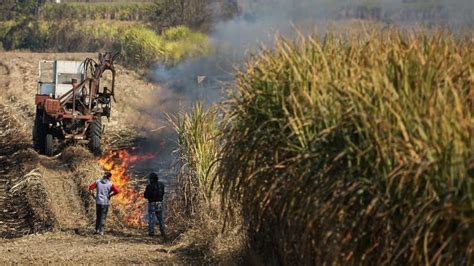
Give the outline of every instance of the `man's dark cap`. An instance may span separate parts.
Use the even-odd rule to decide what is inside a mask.
[[[155,173],[153,172],[149,174],[150,181],[155,182],[159,181],[158,180],[158,175]]]
[[[106,178],[110,178],[112,175],[110,171],[105,171],[104,174],[105,179]]]

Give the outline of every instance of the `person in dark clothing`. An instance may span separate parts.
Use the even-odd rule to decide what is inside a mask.
[[[147,186],[144,193],[144,197],[148,200],[148,235],[153,237],[156,221],[158,219],[161,236],[164,238],[166,237],[165,232],[164,220],[163,211],[164,208],[163,203],[163,199],[165,191],[164,183],[158,181],[158,175],[155,173],[151,173],[149,176],[150,183]]]
[[[118,188],[110,181],[111,176],[112,176],[110,172],[105,172],[103,178],[99,179],[93,183],[89,186],[89,190],[92,194],[93,189],[97,191],[95,196],[96,202],[96,218],[95,233],[102,235],[104,234],[104,228],[109,206],[110,198],[118,194],[119,192]]]

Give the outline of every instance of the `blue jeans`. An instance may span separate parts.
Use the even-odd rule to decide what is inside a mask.
[[[148,205],[148,234],[153,236],[156,222],[157,220],[159,223],[160,232],[162,236],[165,236],[165,227],[164,223],[163,206],[162,202],[149,202]]]

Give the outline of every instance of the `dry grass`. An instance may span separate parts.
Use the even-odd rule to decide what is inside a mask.
[[[429,32],[401,33],[397,29],[349,37],[325,36],[322,40],[317,37],[301,37],[295,42],[277,40],[275,51],[266,50],[248,62],[246,70],[238,74],[238,94],[232,98],[226,108],[228,122],[219,177],[228,204],[241,203],[252,246],[266,261],[282,263],[393,264],[473,264],[474,248],[472,237],[474,199],[472,134],[473,130],[474,43],[472,38],[458,38],[446,32]]]
[[[22,128],[16,119],[16,115],[12,115],[11,110],[2,104],[0,104],[0,150],[0,210],[0,237],[16,237],[31,233],[39,232],[51,229],[56,222],[54,217],[50,210],[48,195],[45,189],[42,174],[39,170],[39,159],[37,155],[29,146],[28,140],[22,130]]]

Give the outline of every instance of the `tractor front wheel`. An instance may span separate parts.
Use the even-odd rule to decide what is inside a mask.
[[[45,139],[45,143],[44,150],[45,155],[50,156],[54,155],[53,154],[54,145],[53,142],[53,135],[51,134],[47,134]]]
[[[40,153],[40,154],[44,154],[45,152],[45,144],[47,131],[47,127],[43,122],[43,111],[39,109],[37,109],[34,123],[33,132],[33,143],[34,149]]]
[[[87,136],[89,141],[88,146],[90,151],[95,155],[101,155],[102,153],[101,143],[102,133],[102,126],[101,117],[98,116],[94,118],[93,122],[90,123],[87,133]]]

